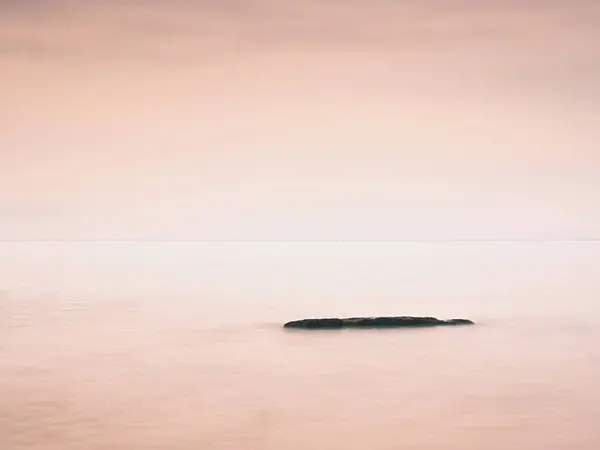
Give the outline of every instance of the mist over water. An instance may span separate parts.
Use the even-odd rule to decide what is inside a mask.
[[[364,449],[464,449],[593,450],[600,446],[600,307],[600,243],[77,243],[0,243],[0,448],[4,450],[147,449]],[[281,330],[281,323],[304,316],[431,315],[443,318],[467,317],[478,322],[474,327],[404,330],[351,330],[307,333]]]

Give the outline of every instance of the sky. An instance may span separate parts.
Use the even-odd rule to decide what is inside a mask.
[[[0,240],[93,240],[98,239],[187,240],[321,240],[600,239],[600,2],[594,0],[14,0],[0,1]]]

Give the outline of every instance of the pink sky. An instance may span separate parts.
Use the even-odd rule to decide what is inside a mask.
[[[0,0],[0,239],[391,239],[580,239],[600,237],[600,3],[596,0],[342,0],[104,0]]]

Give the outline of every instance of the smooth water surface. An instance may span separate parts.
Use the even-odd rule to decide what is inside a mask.
[[[204,450],[397,449],[434,450],[597,450],[600,443],[600,243],[128,243],[31,243],[0,243],[0,450],[135,450],[158,449]],[[441,318],[470,317],[477,326],[405,330],[283,331],[281,323],[297,318],[332,315],[433,315]]]

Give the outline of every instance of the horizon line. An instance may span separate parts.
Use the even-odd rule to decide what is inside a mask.
[[[135,239],[131,238],[119,238],[115,239],[105,238],[99,238],[87,239],[83,238],[71,239],[54,238],[44,239],[0,239],[0,243],[49,243],[53,242],[60,243],[111,243],[109,242],[122,243],[408,243],[526,243],[585,243],[600,242],[600,238],[575,238],[533,239],[529,238],[505,239],[462,239],[458,238],[454,239],[170,239],[162,238],[158,239],[144,238]]]

